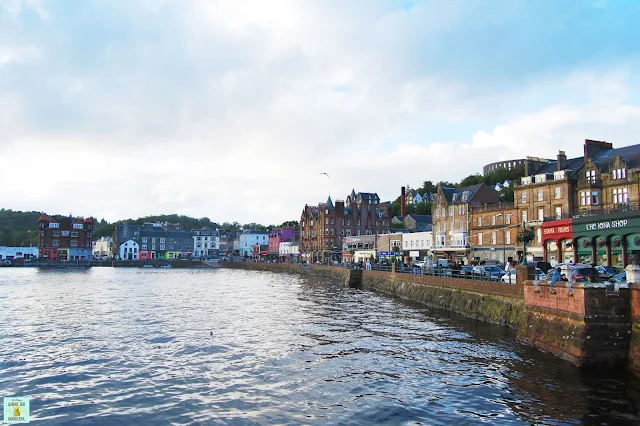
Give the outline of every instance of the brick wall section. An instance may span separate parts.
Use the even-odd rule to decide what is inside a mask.
[[[640,376],[640,285],[636,284],[630,284],[631,300],[631,306],[632,326],[631,339],[629,351],[629,369],[636,374]]]
[[[630,290],[622,289],[617,293],[607,293],[604,288],[585,288],[580,285],[574,285],[573,296],[569,295],[569,289],[565,286],[557,286],[555,295],[549,294],[549,285],[545,282],[540,282],[540,292],[535,292],[533,282],[525,283],[524,298],[528,317],[518,332],[518,341],[551,353],[573,363],[577,366],[593,366],[610,367],[625,364],[629,355],[631,336],[631,317]]]

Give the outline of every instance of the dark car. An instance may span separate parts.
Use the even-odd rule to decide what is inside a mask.
[[[601,282],[603,281],[595,267],[589,266],[576,266],[571,272],[571,280],[577,282]]]
[[[600,265],[595,267],[599,274],[601,279],[605,281],[609,280],[610,279],[616,275],[622,272],[624,272],[619,268],[618,268]]]
[[[535,267],[541,269],[546,275],[552,267],[550,263],[549,262],[539,261],[529,261],[531,262],[527,262],[527,264]]]
[[[461,278],[471,278],[473,274],[473,266],[469,265],[464,265],[460,267],[459,274]]]

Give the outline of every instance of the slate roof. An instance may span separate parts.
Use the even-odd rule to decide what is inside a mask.
[[[334,208],[335,208],[330,196],[329,196],[326,203],[326,208],[330,210],[334,210]]]
[[[449,205],[466,204],[473,196],[483,184],[479,184],[473,185],[460,188],[453,188],[441,187],[442,191]],[[462,201],[462,194],[467,191],[468,193],[466,200]]]

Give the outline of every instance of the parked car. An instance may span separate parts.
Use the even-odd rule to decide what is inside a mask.
[[[603,281],[595,267],[589,266],[579,265],[581,266],[576,266],[572,269],[571,274],[570,281],[581,282],[601,282]]]
[[[622,272],[614,276],[609,279],[609,282],[616,284],[627,284],[626,272]]]
[[[514,269],[509,272],[510,273],[504,273],[506,274],[501,277],[502,282],[515,284],[516,282],[516,270]],[[535,271],[535,280],[550,280],[550,279],[549,275],[544,273],[540,268],[536,268]]]
[[[539,261],[530,261],[526,263],[529,265],[541,269],[546,275],[552,267],[550,263],[549,262]]]
[[[489,278],[491,281],[496,281],[500,280],[503,275],[505,275],[505,271],[500,268],[496,266],[490,265],[485,265],[481,266],[473,266],[473,275],[478,275]]]
[[[461,265],[459,272],[459,276],[462,278],[471,278],[473,274],[473,269],[474,267],[470,265],[463,265],[462,267]]]
[[[599,265],[594,268],[598,271],[600,277],[603,281],[607,281],[609,280],[616,275],[622,273],[623,271],[619,268],[612,267]]]

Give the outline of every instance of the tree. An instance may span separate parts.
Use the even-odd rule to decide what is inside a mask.
[[[299,222],[294,220],[289,220],[291,221],[286,221],[281,224],[280,227],[283,228],[298,228],[299,226]]]

